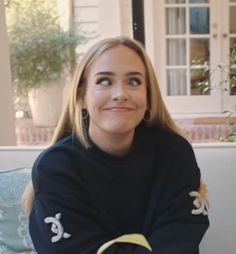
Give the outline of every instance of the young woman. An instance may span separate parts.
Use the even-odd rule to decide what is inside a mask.
[[[26,193],[26,207],[30,217],[30,232],[36,251],[40,254],[94,254],[98,253],[115,254],[142,254],[151,252],[157,254],[197,254],[200,241],[208,227],[208,219],[207,215],[208,205],[205,195],[205,189],[200,179],[200,172],[191,146],[178,129],[167,111],[162,99],[153,68],[144,49],[137,41],[123,37],[101,40],[85,54],[75,73],[71,95],[55,133],[53,144],[38,157],[33,166],[32,177],[33,188],[29,187]]]

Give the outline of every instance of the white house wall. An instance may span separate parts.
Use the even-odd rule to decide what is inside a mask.
[[[120,35],[132,36],[132,25],[131,4],[131,0],[87,0],[73,0],[72,5],[72,17],[74,22],[80,23],[81,29],[96,37],[97,41],[101,38]]]
[[[99,0],[86,0],[88,1],[80,0],[74,0],[72,4],[72,18],[74,23],[79,25],[83,31],[90,34],[93,33],[97,33],[98,29],[99,17]]]

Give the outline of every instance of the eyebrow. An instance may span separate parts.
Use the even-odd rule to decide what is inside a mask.
[[[115,76],[115,73],[113,72],[105,71],[101,71],[103,72],[99,72],[94,75],[95,76],[104,75]]]
[[[113,76],[117,75],[113,72],[105,71],[101,71],[103,72],[99,72],[94,75],[94,76],[105,75]],[[137,71],[133,71],[129,72],[125,74],[126,76],[137,75],[144,77],[142,73]]]

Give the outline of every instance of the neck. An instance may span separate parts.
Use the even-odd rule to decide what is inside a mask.
[[[115,134],[110,134],[102,135],[102,133],[98,134],[99,133],[93,134],[95,133],[89,133],[91,139],[99,148],[105,152],[113,155],[120,156],[124,155],[129,152],[132,146],[134,134],[134,129],[132,132]]]

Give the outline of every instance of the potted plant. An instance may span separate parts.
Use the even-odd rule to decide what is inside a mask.
[[[12,22],[9,32],[11,56],[11,60],[12,74],[15,87],[18,94],[28,94],[34,124],[38,126],[55,126],[61,111],[62,101],[62,93],[66,75],[76,61],[75,52],[76,45],[84,41],[85,37],[77,33],[77,35],[63,30],[59,24],[58,19],[53,11],[42,5],[42,1],[23,0],[19,2],[18,9],[21,8],[16,15],[15,21]],[[50,100],[45,100],[48,95]],[[45,120],[41,117],[47,117]]]

